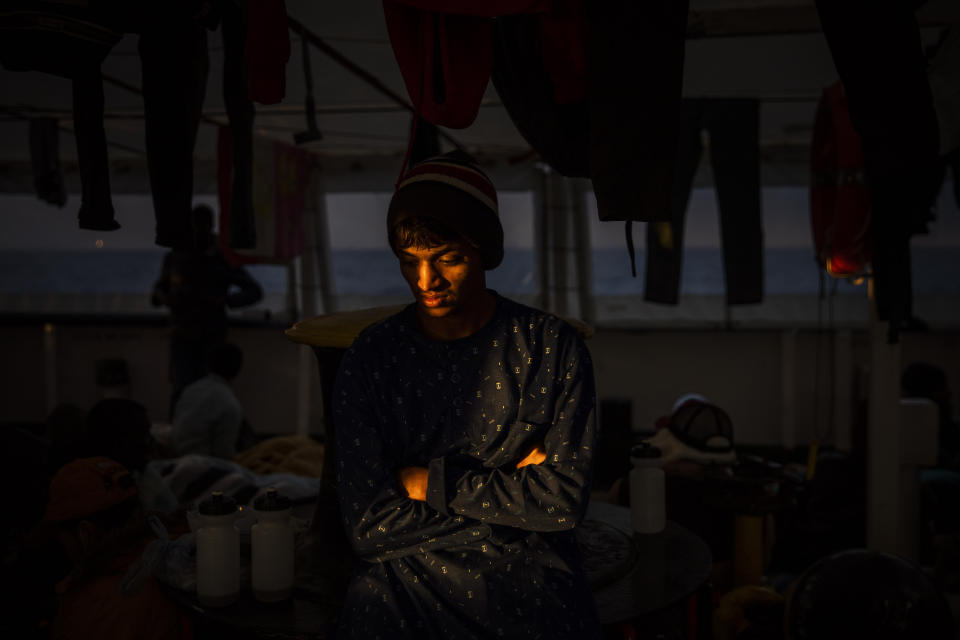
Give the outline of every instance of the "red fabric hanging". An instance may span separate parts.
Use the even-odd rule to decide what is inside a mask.
[[[248,94],[250,100],[263,104],[273,104],[281,102],[285,95],[285,68],[291,53],[287,14],[283,0],[249,0],[248,21],[245,54],[248,70],[249,85]]]
[[[549,0],[527,0],[520,2],[504,0],[481,1],[475,0],[384,0],[383,6],[391,43],[409,95],[417,113],[432,123],[453,128],[465,128],[474,121],[489,80],[493,64],[492,19],[500,15],[533,13],[543,15],[543,51],[546,67],[555,86],[558,102],[569,103],[584,100],[586,93],[585,60],[583,38],[583,14],[580,0],[557,2]]]
[[[817,260],[833,276],[842,277],[862,274],[873,257],[873,241],[870,229],[871,214],[869,193],[864,176],[864,163],[861,136],[853,129],[842,84],[838,81],[823,91],[816,116],[811,151],[812,184],[810,196],[812,228]]]

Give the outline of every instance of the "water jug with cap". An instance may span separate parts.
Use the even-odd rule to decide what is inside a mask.
[[[665,481],[660,449],[645,441],[631,448],[632,468],[630,472],[630,504],[632,527],[636,533],[646,534],[659,533],[665,529]]]
[[[252,588],[254,596],[262,602],[276,602],[284,600],[292,594],[294,583],[294,532],[290,522],[291,510],[291,501],[277,492],[276,488],[270,488],[254,501],[254,511],[258,520],[251,530],[252,568]]]
[[[197,558],[197,593],[199,602],[206,606],[225,606],[231,604],[236,600],[239,590],[239,534],[234,525],[238,510],[235,501],[221,492],[216,491],[198,505],[199,527],[196,532]]]

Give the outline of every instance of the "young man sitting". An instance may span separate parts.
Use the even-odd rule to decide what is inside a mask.
[[[513,302],[486,288],[485,271],[498,266],[504,251],[494,186],[467,156],[456,152],[422,162],[405,175],[391,201],[387,219],[389,241],[416,302],[361,333],[344,357],[333,393],[339,496],[349,538],[362,563],[351,579],[340,622],[340,638],[598,638],[601,631],[573,532],[586,509],[596,432],[594,380],[590,356],[577,331],[553,315]]]

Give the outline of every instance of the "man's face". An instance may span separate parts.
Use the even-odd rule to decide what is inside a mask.
[[[451,242],[439,246],[428,248],[411,247],[400,250],[399,257],[401,272],[416,299],[419,312],[430,317],[439,318],[470,312],[479,302],[486,288],[484,271],[480,254],[475,248],[464,242]]]

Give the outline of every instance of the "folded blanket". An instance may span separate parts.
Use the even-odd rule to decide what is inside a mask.
[[[239,452],[234,458],[235,462],[258,474],[277,473],[292,473],[300,476],[320,478],[324,459],[324,446],[307,436],[291,435],[270,438],[244,451]]]

